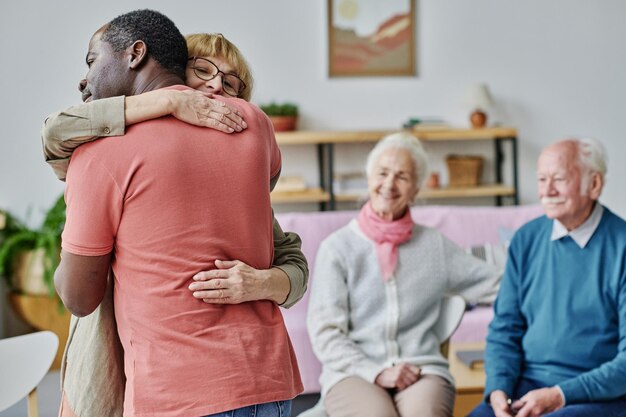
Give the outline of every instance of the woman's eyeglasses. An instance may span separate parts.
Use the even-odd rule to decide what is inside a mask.
[[[192,67],[196,76],[202,80],[209,81],[213,79],[220,74],[222,75],[222,88],[224,92],[230,96],[237,97],[242,94],[246,87],[244,81],[234,74],[223,73],[214,63],[207,59],[198,57],[190,57],[189,60],[193,60]]]

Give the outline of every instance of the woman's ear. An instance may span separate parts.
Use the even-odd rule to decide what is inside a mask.
[[[421,188],[420,183],[424,184],[423,183],[423,181],[418,180],[417,174],[413,174],[414,187],[413,194],[411,200],[414,205],[416,202]]]
[[[136,40],[131,46],[127,48],[129,59],[129,67],[132,69],[138,69],[147,57],[147,45],[142,40]]]
[[[421,188],[416,185],[414,188],[413,194],[411,199],[411,203],[414,204],[417,202],[418,196]],[[416,182],[417,184],[417,181]]]

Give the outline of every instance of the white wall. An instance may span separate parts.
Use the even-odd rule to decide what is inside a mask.
[[[222,32],[239,45],[254,70],[257,86],[253,101],[292,100],[300,103],[302,115],[301,129],[358,129],[399,127],[409,116],[433,115],[464,124],[465,118],[460,102],[466,85],[478,81],[488,82],[498,104],[498,121],[519,128],[521,194],[523,203],[535,201],[534,166],[540,148],[554,140],[570,134],[592,135],[604,141],[610,155],[609,180],[602,200],[621,215],[626,215],[626,197],[618,180],[626,176],[626,166],[619,161],[626,153],[622,124],[626,106],[626,3],[621,0],[588,1],[584,0],[418,0],[418,77],[335,79],[327,78],[327,53],[326,0],[121,1],[44,1],[22,0],[0,4],[0,83],[3,150],[0,154],[0,206],[23,215],[32,207],[31,221],[36,224],[62,188],[41,158],[39,129],[46,114],[78,102],[77,82],[85,73],[84,57],[91,34],[108,20],[131,9],[149,7],[162,11],[175,21],[183,33],[203,31]],[[316,178],[313,148],[305,148],[306,155],[291,151],[285,153],[285,173],[295,172],[301,165],[292,163],[303,159],[307,177]]]

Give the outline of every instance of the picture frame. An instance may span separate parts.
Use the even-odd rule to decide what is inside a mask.
[[[329,77],[390,76],[416,76],[416,0],[328,0],[328,67]]]

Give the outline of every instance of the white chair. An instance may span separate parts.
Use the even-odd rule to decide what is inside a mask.
[[[440,309],[440,315],[435,325],[434,331],[441,342],[441,351],[444,357],[448,358],[449,343],[449,339],[459,326],[466,308],[466,302],[460,295],[451,295],[443,297]]]
[[[0,340],[0,411],[7,409],[28,395],[28,417],[38,417],[37,386],[49,370],[58,349],[58,337],[49,330]]]
[[[461,296],[455,295],[452,295],[443,297],[440,309],[440,315],[435,325],[434,332],[442,343],[441,350],[444,357],[448,358],[449,343],[448,339],[450,338],[459,325],[463,316],[466,306],[466,302]],[[327,417],[322,399],[320,399],[315,406],[299,414],[298,417]]]

